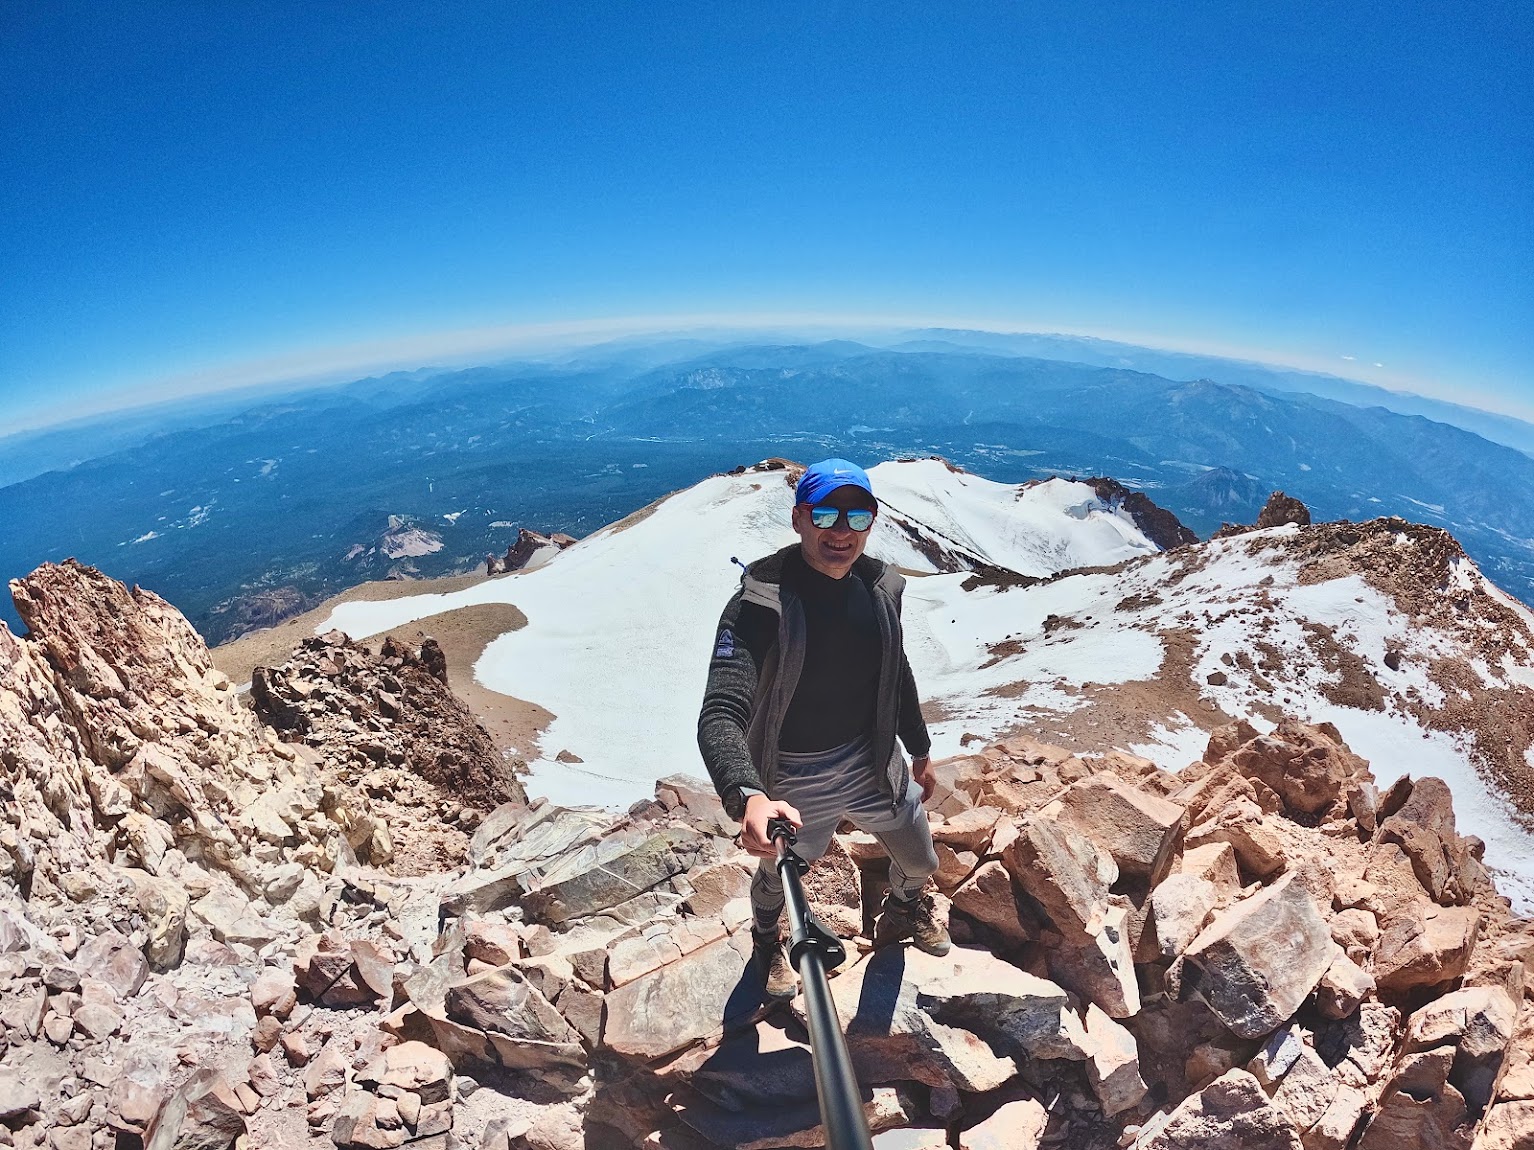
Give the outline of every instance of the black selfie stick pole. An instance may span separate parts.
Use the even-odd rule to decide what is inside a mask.
[[[796,837],[789,821],[779,818],[768,822],[766,833],[777,849],[777,869],[781,878],[791,931],[789,956],[802,981],[817,1091],[827,1150],[872,1150],[871,1137],[862,1105],[861,1092],[855,1077],[825,972],[840,965],[847,955],[839,938],[810,913],[799,878],[809,865],[791,849]]]

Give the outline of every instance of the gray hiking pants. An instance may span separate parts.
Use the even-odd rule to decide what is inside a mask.
[[[793,849],[808,863],[820,858],[828,848],[836,828],[844,818],[878,838],[890,858],[889,879],[892,892],[900,899],[914,899],[939,867],[919,785],[912,780],[902,801],[894,811],[874,769],[871,741],[865,738],[831,750],[806,754],[781,752],[771,798],[787,802],[797,809],[803,822]],[[785,907],[782,885],[773,860],[761,859],[750,886],[755,929],[762,932],[775,929]]]

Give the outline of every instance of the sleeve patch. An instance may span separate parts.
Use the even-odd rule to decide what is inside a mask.
[[[731,658],[736,652],[736,639],[731,629],[725,628],[718,636],[714,653],[714,658]]]

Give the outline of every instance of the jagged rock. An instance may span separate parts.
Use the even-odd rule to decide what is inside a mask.
[[[1186,951],[1213,914],[1220,899],[1220,891],[1211,881],[1193,874],[1179,873],[1170,875],[1157,885],[1151,896],[1152,914],[1160,955],[1166,959],[1172,959]]]
[[[1094,1004],[1090,1004],[1084,1017],[1088,1055],[1085,1065],[1089,1083],[1104,1113],[1111,1116],[1138,1105],[1147,1092],[1147,1087],[1140,1074],[1138,1048],[1132,1033],[1110,1017]]]
[[[306,1066],[303,1080],[306,1094],[309,1099],[321,1098],[344,1085],[348,1068],[347,1059],[335,1045],[328,1045]]]
[[[936,959],[914,949],[886,948],[841,974],[832,982],[832,995],[842,1016],[850,1019],[846,1033],[850,1053],[864,1081],[914,1079],[932,1086],[952,1085],[969,1092],[985,1092],[1001,1086],[1015,1075],[1018,1067],[1010,1057],[999,1057],[981,1037],[961,1025],[948,1026],[937,1020],[967,988],[1005,976],[1006,966],[981,951],[956,951],[946,959]]]
[[[1400,1013],[1394,1008],[1373,1000],[1365,1000],[1355,1014],[1341,1020],[1326,1023],[1316,1030],[1315,1048],[1341,1081],[1359,1087],[1371,1086],[1380,1080],[1388,1068],[1402,1029]]]
[[[1305,504],[1296,498],[1287,495],[1281,490],[1274,490],[1258,515],[1254,528],[1260,530],[1292,524],[1306,526],[1311,523],[1311,516]]]
[[[258,949],[275,939],[280,932],[264,919],[253,906],[251,900],[229,886],[222,884],[191,905],[192,917],[206,928],[216,940],[226,943],[239,943]]]
[[[1321,979],[1316,990],[1316,1007],[1324,1017],[1335,1019],[1345,1018],[1357,1010],[1362,1000],[1375,990],[1375,979],[1344,953],[1338,955]]]
[[[1362,908],[1350,908],[1335,912],[1331,917],[1329,923],[1333,938],[1352,961],[1361,966],[1372,962],[1373,951],[1379,937],[1379,930],[1376,918],[1370,911]]]
[[[1184,955],[1187,966],[1199,972],[1195,988],[1230,1030],[1243,1038],[1261,1038],[1290,1017],[1311,992],[1335,959],[1336,947],[1311,896],[1287,874],[1270,887],[1218,914]]]
[[[602,1046],[620,1055],[651,1060],[671,1054],[693,1043],[719,1034],[724,1028],[749,1022],[760,1008],[760,976],[742,985],[751,951],[749,932],[742,932],[711,944],[607,994]]]
[[[637,827],[625,832],[612,834],[560,858],[522,899],[523,910],[534,921],[558,924],[613,907],[685,871],[686,865],[676,852],[678,846],[697,848],[695,833],[676,830],[654,834]]]
[[[1022,1099],[1004,1104],[985,1120],[959,1134],[958,1147],[962,1150],[1035,1150],[1040,1145],[1048,1123],[1048,1114],[1043,1105],[1034,1099]]]
[[[687,896],[684,906],[689,913],[701,918],[717,918],[722,915],[726,906],[735,899],[748,897],[751,871],[736,860],[726,860],[689,871],[687,878],[693,892]]]
[[[1444,1047],[1456,1048],[1449,1080],[1477,1114],[1490,1104],[1505,1052],[1514,1032],[1520,1007],[1503,988],[1482,986],[1459,989],[1422,1007],[1408,1018],[1404,1050],[1409,1054]]]
[[[246,1133],[246,1126],[237,1097],[218,1071],[206,1069],[195,1073],[190,1080],[168,1098],[146,1130],[143,1141],[145,1150],[227,1150]]]
[[[1067,935],[1047,948],[1047,959],[1050,973],[1062,985],[1101,1007],[1112,1018],[1128,1018],[1139,1012],[1141,1002],[1129,929],[1131,907],[1122,896],[1111,896],[1105,905],[1101,905],[1079,934]]]
[[[436,641],[426,638],[419,649],[386,638],[376,655],[337,631],[304,640],[290,661],[279,667],[254,670],[251,695],[257,713],[277,729],[345,758],[400,764],[417,777],[483,810],[507,801],[526,803],[526,794],[481,724],[447,686],[445,657]],[[283,842],[291,824],[273,805],[252,806],[254,832],[272,841]],[[350,838],[355,850],[376,832],[389,833],[386,824],[371,822],[365,837],[360,827]],[[351,720],[354,712],[371,713],[377,720],[364,732]],[[376,849],[372,855],[386,855],[388,850]]]
[[[1388,807],[1396,808],[1380,825],[1377,836],[1381,843],[1397,843],[1410,860],[1415,874],[1428,894],[1440,904],[1464,904],[1481,884],[1484,874],[1468,840],[1457,835],[1451,793],[1442,779],[1426,777],[1402,782],[1410,787],[1402,802],[1400,783],[1386,801]]]
[[[1297,1056],[1285,1072],[1272,1099],[1275,1106],[1288,1117],[1302,1136],[1316,1124],[1328,1110],[1336,1097],[1340,1084],[1332,1075],[1329,1068],[1310,1046],[1301,1043]]]
[[[888,1130],[872,1138],[873,1150],[946,1150],[950,1146],[946,1129],[912,1127]]]
[[[1398,993],[1418,987],[1436,986],[1464,975],[1481,926],[1481,913],[1473,907],[1441,907],[1423,897],[1396,911],[1393,918],[1383,924],[1374,959],[1374,977],[1382,993]]]
[[[418,1041],[407,1041],[388,1049],[360,1076],[359,1080],[412,1094],[418,1104],[430,1105],[450,1100],[454,1069],[444,1053]]]
[[[1069,996],[1059,985],[1023,971],[978,949],[956,948],[947,959],[935,960],[915,950],[904,951],[906,973],[916,990],[916,1006],[936,1022],[976,1033],[1001,1054],[1081,1061],[1088,1056],[1088,1041],[1082,1024],[1070,1006]],[[857,1010],[849,1000],[844,1009]],[[903,978],[901,994],[906,994]]]
[[[611,818],[600,811],[565,809],[540,799],[528,805],[504,804],[491,812],[470,839],[469,852],[474,868],[444,889],[441,902],[445,912],[456,915],[499,909],[520,899],[556,860],[568,857],[575,848],[597,841],[607,829]]]
[[[37,1081],[24,1077],[18,1068],[7,1068],[0,1071],[0,1122],[9,1122],[41,1108],[42,1093]]]
[[[1069,786],[1059,800],[1062,818],[1108,853],[1117,865],[1119,875],[1154,883],[1164,874],[1179,840],[1185,809],[1159,796],[1140,790],[1110,773],[1101,772]]]
[[[994,830],[1002,814],[998,809],[986,806],[978,806],[957,812],[931,828],[935,842],[945,844],[957,851],[969,851],[982,857],[987,854]]]
[[[585,1056],[578,1032],[515,966],[507,966],[449,986],[445,998],[449,1019],[484,1033],[497,1062],[513,1070],[538,1070],[584,1066]]]
[[[1038,928],[1017,897],[1011,874],[1000,861],[991,860],[982,864],[951,896],[951,909],[968,916],[996,933],[1006,946],[1019,946],[1038,937]]]
[[[1020,886],[1042,906],[1058,929],[1081,936],[1107,903],[1110,886],[1118,879],[1118,869],[1112,857],[1072,827],[1042,811],[1021,828],[1020,837],[1004,852],[1003,863]]]
[[[502,966],[521,958],[523,953],[521,933],[516,927],[502,924],[473,921],[465,925],[465,957],[489,964],[494,967]]]
[[[713,785],[707,780],[680,773],[658,780],[655,786],[656,797],[667,810],[686,820],[689,825],[703,833],[731,837],[739,831],[738,823],[728,817]]]
[[[1353,781],[1367,774],[1367,764],[1347,749],[1335,728],[1327,724],[1315,726],[1285,719],[1270,735],[1256,735],[1229,753],[1226,761],[1243,775],[1257,781],[1279,796],[1287,810],[1305,815],[1318,815],[1343,805]]]
[[[1516,1100],[1496,1104],[1488,1113],[1480,1136],[1475,1144],[1477,1150],[1527,1150],[1534,1145],[1534,1101]]]
[[[607,967],[608,980],[613,987],[621,986],[725,936],[726,928],[722,922],[715,920],[683,922],[672,930],[650,937],[643,936],[619,940],[609,951]]]
[[[184,888],[172,880],[140,872],[131,872],[130,877],[134,885],[137,905],[144,917],[149,930],[149,939],[145,947],[145,954],[152,968],[157,971],[167,971],[177,966],[181,961],[187,937],[187,917],[189,898]]]
[[[1212,815],[1189,830],[1185,838],[1186,845],[1193,848],[1221,842],[1230,844],[1241,868],[1265,881],[1280,873],[1288,864],[1288,845],[1277,821],[1268,815],[1251,799],[1238,798],[1217,808]]]
[[[1233,1069],[1178,1105],[1163,1121],[1147,1123],[1134,1143],[1135,1150],[1186,1150],[1194,1146],[1202,1150],[1303,1150],[1299,1134],[1290,1120],[1272,1104],[1254,1077],[1245,1071]]]
[[[736,1147],[740,1150],[767,1150],[778,1147],[816,1147],[825,1145],[826,1135],[820,1124],[818,1104],[808,1103],[765,1111],[755,1110],[732,1112],[700,1098],[690,1102],[680,1112],[681,1120],[716,1145]],[[914,1110],[896,1088],[874,1087],[864,1105],[864,1112],[872,1134],[907,1124]]]
[[[251,987],[252,1004],[258,1015],[274,1015],[280,1019],[286,1019],[297,1005],[296,981],[291,970],[275,968],[265,968],[257,977]]]
[[[94,937],[84,945],[76,956],[75,963],[83,976],[99,980],[109,985],[120,999],[126,999],[136,995],[149,975],[148,963],[137,947],[126,937],[114,931],[108,931]]]
[[[1449,1080],[1455,1057],[1454,1047],[1448,1046],[1406,1056],[1380,1097],[1377,1112],[1366,1127],[1358,1144],[1358,1150],[1399,1150],[1403,1147],[1469,1148],[1473,1131],[1465,1098]]]
[[[1337,1082],[1329,1105],[1313,1125],[1301,1135],[1306,1150],[1344,1150],[1351,1142],[1353,1135],[1369,1106],[1369,1097],[1362,1089]]]

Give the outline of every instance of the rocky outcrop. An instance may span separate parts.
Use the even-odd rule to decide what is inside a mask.
[[[1288,525],[1308,526],[1311,522],[1310,512],[1304,503],[1280,490],[1272,492],[1252,525],[1225,524],[1215,533],[1214,538],[1225,538],[1259,530]]]
[[[1084,480],[1104,502],[1127,512],[1144,535],[1160,549],[1164,551],[1199,542],[1197,535],[1181,523],[1174,513],[1158,505],[1142,492],[1127,488],[1119,481],[1106,477],[1096,477]]]
[[[341,770],[343,777],[367,790],[397,789],[402,773],[415,776],[472,809],[486,811],[507,801],[526,802],[523,788],[485,730],[448,687],[446,659],[439,645],[428,637],[416,648],[385,638],[376,654],[338,631],[304,640],[287,664],[253,669],[250,694],[258,716],[285,739],[312,747]]]
[[[749,860],[707,783],[675,774],[625,814],[509,801],[474,821],[455,860],[405,875],[383,868],[376,826],[404,819],[405,782],[380,785],[385,768],[428,788],[404,763],[362,763],[322,737],[338,714],[364,728],[377,694],[289,690],[311,671],[267,680],[271,699],[293,709],[283,733],[322,740],[284,744],[223,686],[184,622],[158,600],[69,565],[23,584],[31,635],[0,634],[0,745],[6,874],[0,881],[0,1143],[68,1149],[101,1146],[570,1147],[810,1146],[822,1141],[801,1003],[770,1003],[750,957]],[[938,905],[956,941],[947,957],[856,941],[831,986],[879,1146],[1271,1147],[1292,1150],[1527,1145],[1534,1125],[1534,1021],[1525,984],[1534,927],[1509,915],[1436,779],[1405,780],[1383,789],[1334,728],[1282,722],[1266,735],[1238,722],[1213,733],[1202,761],[1175,776],[1124,752],[1093,759],[1020,737],[936,764],[933,833],[942,853]],[[873,836],[843,833],[806,882],[824,917],[854,934],[877,902],[882,853]],[[328,684],[435,674],[429,655],[320,643],[297,653]]]
[[[503,556],[487,555],[485,561],[487,575],[502,574],[538,566],[577,541],[574,537],[561,533],[547,535],[524,528],[519,528],[517,540],[509,546]]]

